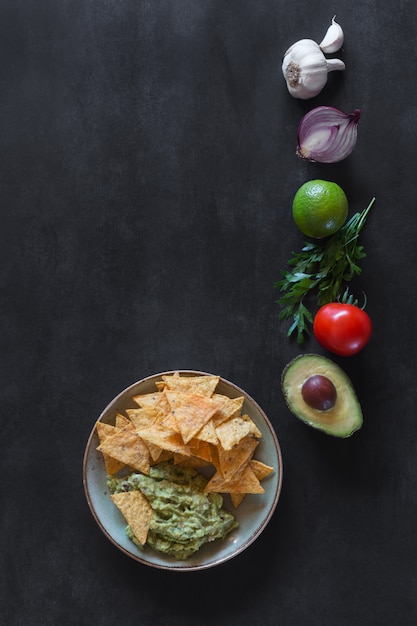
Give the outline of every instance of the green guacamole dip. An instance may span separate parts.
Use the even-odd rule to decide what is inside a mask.
[[[117,493],[139,489],[152,506],[154,513],[148,534],[147,543],[155,550],[172,556],[178,560],[184,560],[194,553],[205,543],[224,537],[238,525],[232,514],[223,509],[223,497],[217,493],[204,493],[204,489],[208,481],[204,476],[193,469],[176,466],[169,462],[163,462],[151,468],[149,476],[138,473],[131,473],[121,478],[113,477],[108,479],[108,485],[112,493]],[[129,526],[126,529],[127,534],[137,546],[141,547]]]

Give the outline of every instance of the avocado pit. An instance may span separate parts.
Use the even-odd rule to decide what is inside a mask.
[[[319,374],[315,374],[306,379],[302,386],[301,392],[305,403],[312,408],[321,411],[327,411],[334,407],[337,397],[337,393],[336,388],[332,381],[327,377]]]

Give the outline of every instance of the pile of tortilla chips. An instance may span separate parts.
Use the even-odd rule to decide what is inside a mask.
[[[126,409],[126,415],[117,414],[114,426],[97,421],[97,431],[100,442],[98,449],[103,453],[107,472],[111,477],[125,467],[149,475],[150,467],[162,461],[171,460],[176,464],[193,468],[210,467],[215,470],[206,487],[207,492],[229,493],[233,504],[237,508],[247,494],[259,494],[265,492],[260,482],[274,469],[253,458],[262,434],[248,414],[242,414],[244,397],[231,398],[215,392],[219,380],[219,376],[209,375],[182,376],[177,373],[162,376],[161,381],[156,383],[156,392],[132,397],[138,408]],[[146,516],[152,515],[140,494],[132,497],[131,492],[112,499],[129,521],[135,517],[131,511],[146,509]]]

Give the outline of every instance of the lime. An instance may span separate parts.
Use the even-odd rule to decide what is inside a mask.
[[[296,193],[293,200],[292,210],[294,220],[297,226],[303,234],[309,237],[318,239],[326,237],[335,233],[342,227],[346,220],[348,212],[348,201],[344,191],[337,183],[317,179],[308,181],[301,186]]]

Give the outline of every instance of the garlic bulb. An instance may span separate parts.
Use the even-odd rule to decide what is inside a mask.
[[[342,47],[344,40],[344,35],[343,31],[341,27],[335,20],[336,16],[333,16],[331,24],[327,31],[323,41],[318,45],[324,53],[333,53],[338,51]]]
[[[327,82],[329,72],[335,70],[345,70],[345,64],[339,59],[326,59],[323,52],[318,44],[314,41],[310,39],[302,39],[291,46],[287,51],[284,56],[282,67],[283,74],[287,83],[288,90],[292,96],[301,99],[309,99],[319,94]]]

